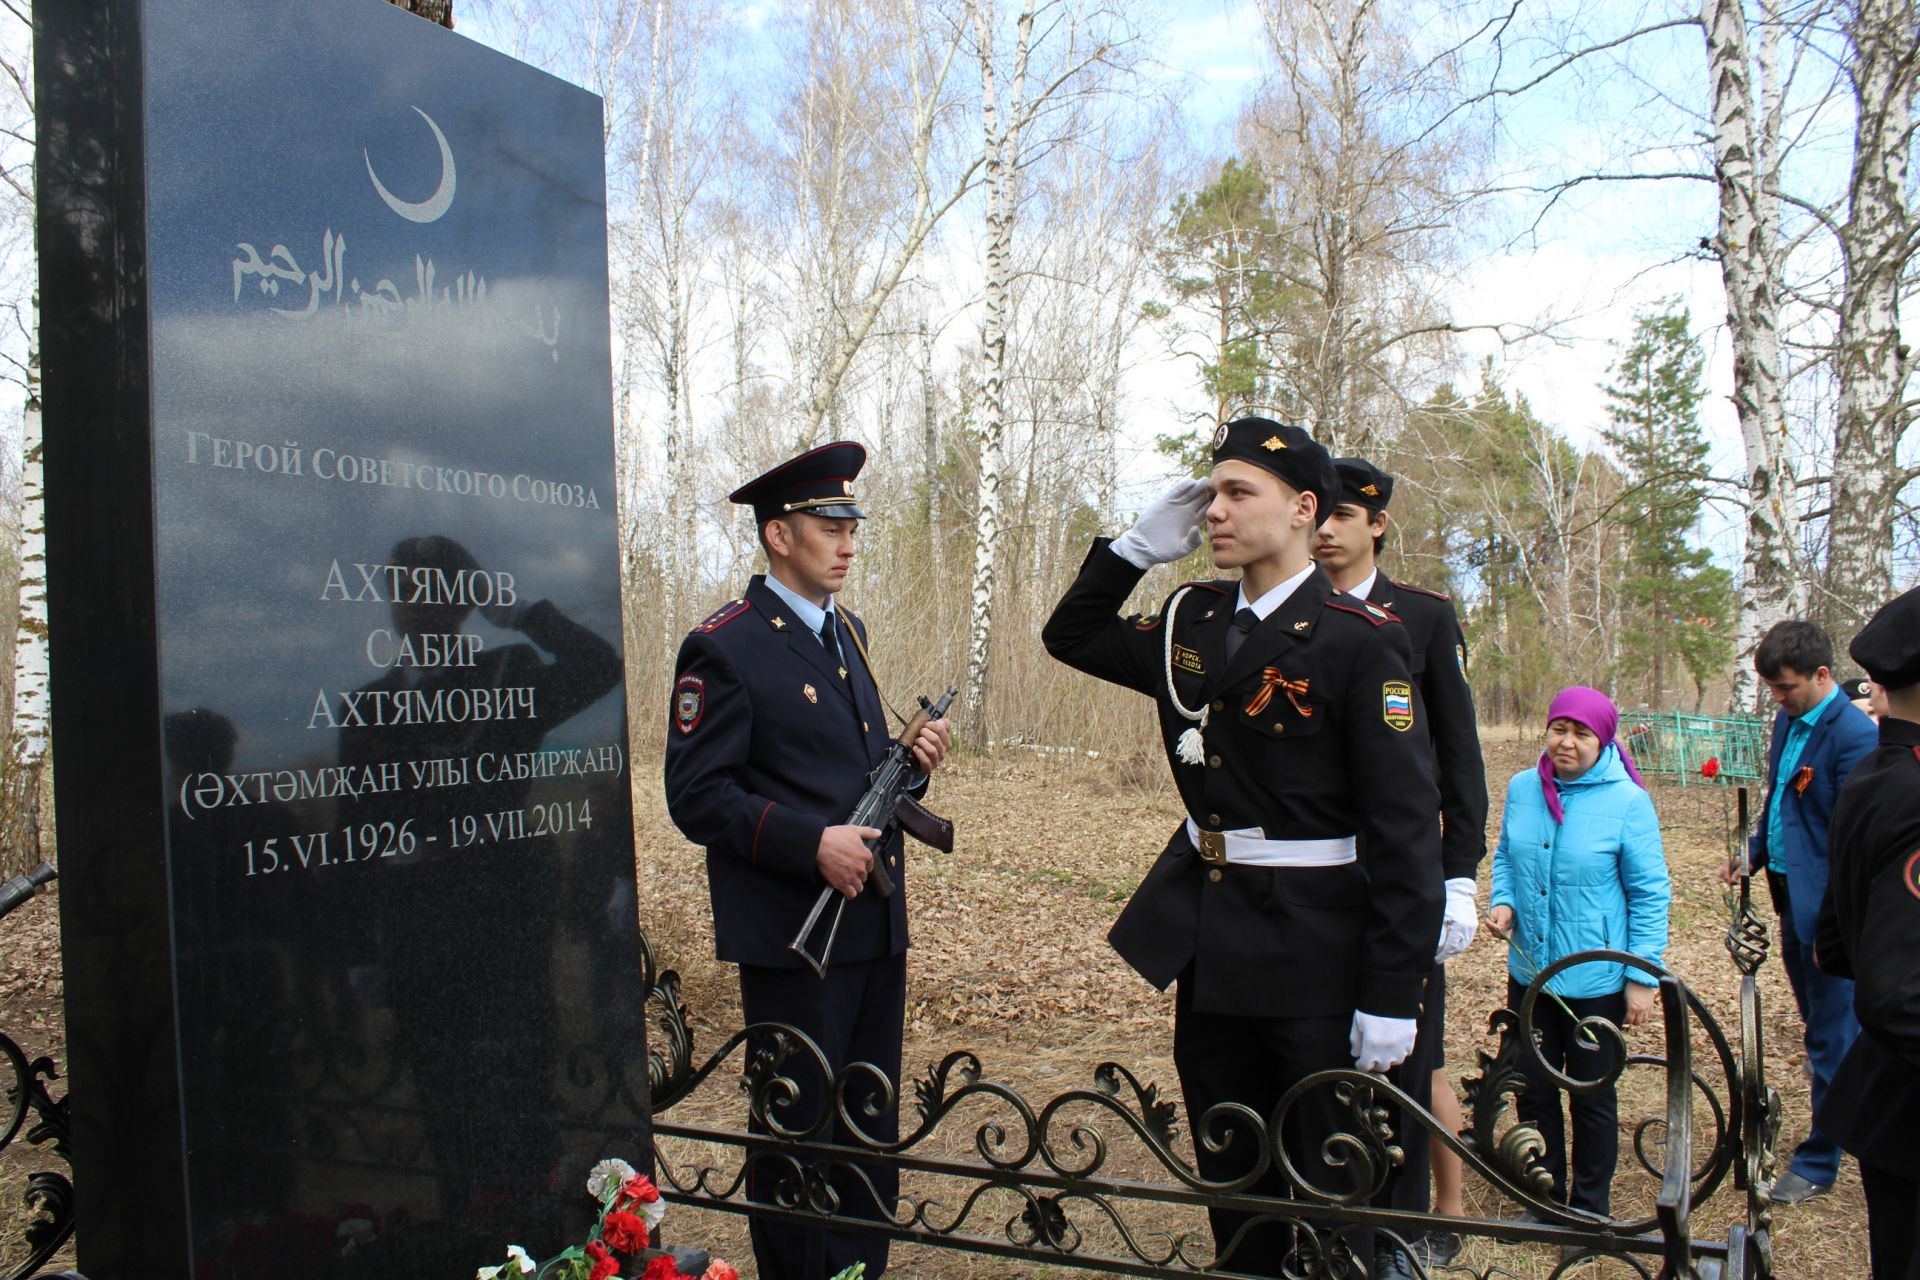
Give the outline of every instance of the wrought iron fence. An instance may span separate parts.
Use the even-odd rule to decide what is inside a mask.
[[[1426,1231],[1561,1249],[1557,1277],[1595,1258],[1612,1258],[1648,1280],[1768,1280],[1772,1275],[1770,1202],[1780,1099],[1764,1080],[1756,972],[1768,941],[1743,885],[1727,944],[1742,975],[1737,1043],[1730,1042],[1708,1008],[1676,977],[1623,952],[1597,951],[1568,957],[1537,974],[1517,1009],[1491,1013],[1497,1048],[1479,1053],[1479,1073],[1463,1082],[1469,1123],[1457,1134],[1383,1077],[1349,1069],[1323,1071],[1298,1083],[1266,1117],[1228,1103],[1201,1116],[1194,1142],[1218,1143],[1230,1125],[1255,1137],[1247,1173],[1229,1181],[1209,1181],[1179,1147],[1176,1105],[1120,1062],[1099,1063],[1083,1086],[1031,1101],[967,1049],[948,1053],[911,1087],[897,1138],[868,1137],[897,1088],[869,1063],[831,1072],[819,1047],[794,1027],[769,1022],[739,1029],[698,1064],[677,977],[645,952],[656,1044],[650,1055],[658,1173],[667,1198],[689,1205],[795,1223],[807,1222],[976,1253],[1138,1276],[1242,1276],[1234,1255],[1252,1226],[1273,1222],[1292,1232],[1300,1279],[1375,1274],[1352,1243],[1366,1237],[1404,1249]],[[1631,1158],[1658,1183],[1650,1214],[1609,1219],[1553,1202],[1540,1131],[1509,1117],[1525,1083],[1523,1053],[1573,1094],[1611,1086],[1636,1066],[1663,1074],[1660,1108],[1632,1128]],[[1627,1053],[1621,1029],[1597,1018],[1580,1025],[1622,1048],[1603,1081],[1577,1082],[1548,1068],[1533,1037],[1533,1015],[1555,974],[1590,960],[1618,962],[1658,976],[1664,1040],[1659,1053]],[[1457,1219],[1375,1206],[1407,1143],[1432,1138],[1451,1148],[1475,1175],[1534,1220]],[[1302,1097],[1331,1088],[1352,1123],[1320,1150],[1321,1167],[1300,1168],[1277,1137]],[[672,1109],[714,1082],[743,1089],[752,1125],[742,1129],[673,1120]],[[1723,1239],[1703,1239],[1692,1230],[1695,1212],[1728,1189],[1744,1194],[1742,1221]],[[1245,1212],[1249,1224],[1217,1250],[1207,1227],[1169,1225],[1168,1213],[1211,1209]],[[1413,1256],[1415,1275],[1510,1276],[1501,1266],[1428,1265]],[[879,1170],[910,1176],[899,1196],[875,1196]],[[1249,1191],[1270,1168],[1283,1176],[1286,1199]],[[884,1221],[852,1209],[865,1196],[891,1205]],[[1394,1130],[1395,1107],[1412,1121]],[[1696,1062],[1695,1027],[1707,1048]],[[831,1140],[837,1123],[853,1141]]]
[[[0,1077],[5,1083],[4,1111],[0,1111],[0,1153],[4,1153],[18,1137],[61,1161],[70,1161],[67,1098],[53,1098],[48,1086],[57,1076],[52,1058],[44,1055],[31,1060],[12,1038],[0,1030]],[[23,1203],[31,1216],[23,1232],[26,1253],[23,1259],[4,1271],[4,1280],[24,1280],[38,1271],[66,1242],[74,1231],[74,1210],[71,1179],[63,1172],[42,1170],[30,1172],[20,1198],[10,1203]],[[42,862],[34,870],[0,884],[0,920],[54,877],[53,867]],[[0,1268],[9,1266],[0,1256]]]
[[[845,1067],[811,1100],[802,1081],[829,1079],[822,1051],[798,1029],[769,1022],[737,1030],[699,1064],[678,979],[642,940],[655,1041],[649,1057],[659,1175],[668,1198],[684,1204],[790,1222],[812,1222],[976,1253],[1145,1277],[1242,1276],[1234,1256],[1248,1229],[1271,1222],[1294,1232],[1301,1279],[1373,1273],[1352,1242],[1367,1236],[1406,1249],[1419,1234],[1440,1229],[1487,1241],[1560,1247],[1557,1277],[1593,1258],[1612,1258],[1647,1280],[1771,1280],[1771,1204],[1781,1101],[1765,1079],[1757,980],[1769,940],[1743,880],[1725,943],[1741,976],[1737,1044],[1681,980],[1622,952],[1571,955],[1537,974],[1517,1008],[1492,1012],[1496,1048],[1478,1052],[1479,1073],[1463,1082],[1469,1123],[1457,1134],[1380,1076],[1341,1068],[1301,1080],[1266,1117],[1228,1103],[1201,1117],[1197,1142],[1221,1142],[1230,1124],[1253,1136],[1247,1171],[1228,1181],[1209,1181],[1181,1149],[1176,1105],[1120,1062],[1097,1064],[1084,1085],[1032,1102],[967,1049],[948,1053],[914,1084],[904,1135],[867,1138],[897,1087],[868,1063]],[[1611,1085],[1636,1066],[1662,1073],[1661,1107],[1632,1127],[1631,1158],[1657,1185],[1650,1214],[1604,1219],[1551,1201],[1540,1132],[1509,1117],[1526,1077],[1523,1054],[1546,1069],[1532,1034],[1534,1013],[1556,973],[1594,959],[1658,973],[1664,1039],[1659,1053],[1619,1053],[1613,1073],[1598,1083],[1556,1077],[1570,1093]],[[1373,1205],[1409,1141],[1442,1141],[1485,1183],[1536,1220],[1458,1219]],[[52,1064],[0,1035],[8,1082],[0,1151],[19,1138],[67,1159],[67,1101],[51,1097]],[[55,1253],[74,1231],[71,1180],[60,1172],[32,1172],[24,1196],[40,1218],[27,1231],[28,1257],[5,1272],[5,1280],[26,1280]],[[1323,1165],[1302,1168],[1276,1138],[1299,1101],[1316,1089],[1333,1089],[1352,1124],[1318,1152]],[[756,1131],[671,1120],[671,1110],[713,1081],[742,1086]],[[872,1197],[877,1168],[912,1176],[883,1221],[857,1215],[835,1187],[855,1186]],[[1694,1213],[1729,1189],[1745,1195],[1740,1220],[1723,1239],[1702,1239],[1693,1229]],[[1169,1223],[1169,1213],[1222,1209],[1248,1214],[1247,1226],[1218,1250],[1207,1228]],[[1430,1267],[1414,1258],[1416,1275],[1509,1276],[1499,1265]],[[1285,1180],[1286,1199],[1249,1190],[1272,1168]],[[1592,1019],[1581,1026],[1626,1045],[1619,1027]],[[971,1156],[952,1155],[941,1131],[957,1129]],[[827,1140],[835,1120],[856,1138],[852,1145]],[[764,1194],[748,1196],[749,1169]],[[1412,1120],[1396,1131],[1395,1107]],[[1695,1027],[1706,1049],[1696,1062]]]

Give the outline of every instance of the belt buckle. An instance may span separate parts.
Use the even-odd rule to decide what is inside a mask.
[[[1198,844],[1200,857],[1203,862],[1213,866],[1223,865],[1226,861],[1224,832],[1198,829],[1199,839]]]

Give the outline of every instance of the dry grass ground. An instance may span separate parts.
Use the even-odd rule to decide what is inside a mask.
[[[1158,758],[1104,758],[1014,751],[960,762],[937,779],[934,801],[960,828],[953,855],[913,850],[909,891],[913,929],[906,1069],[910,1081],[952,1048],[976,1051],[987,1073],[1037,1104],[1069,1088],[1090,1086],[1095,1065],[1111,1058],[1178,1097],[1171,1057],[1171,998],[1155,992],[1118,961],[1104,942],[1105,930],[1173,826],[1178,813]],[[650,764],[637,768],[643,919],[665,964],[680,971],[694,1018],[697,1061],[740,1025],[732,970],[713,961],[702,861],[668,823]],[[1655,785],[1676,889],[1670,962],[1733,1034],[1738,981],[1720,942],[1727,917],[1714,871],[1726,845],[1722,790]],[[55,896],[43,895],[0,924],[0,1004],[5,1027],[30,1053],[58,1053],[64,1041]],[[1780,1276],[1864,1277],[1867,1273],[1863,1207],[1856,1169],[1849,1160],[1836,1195],[1781,1213],[1775,1229]],[[1503,960],[1485,936],[1450,967],[1448,1060],[1454,1078],[1472,1074],[1487,1015],[1504,998]],[[1792,1003],[1778,962],[1761,970],[1769,1074],[1786,1102],[1783,1155],[1807,1128],[1808,1105]],[[1065,1271],[921,1246],[896,1247],[893,1274],[909,1280],[1060,1275]],[[708,1243],[752,1274],[744,1223],[733,1215],[676,1208],[670,1221],[677,1240]],[[19,1193],[26,1170],[50,1163],[19,1143],[0,1156],[0,1262],[18,1255]],[[677,1121],[738,1126],[743,1104],[724,1073],[674,1111]],[[926,1145],[928,1150],[967,1156],[979,1125],[997,1114],[983,1105],[958,1112]],[[1474,1245],[1468,1259],[1478,1267],[1497,1262],[1519,1277],[1545,1276],[1552,1266],[1544,1251]],[[1108,1122],[1099,1125],[1117,1143],[1109,1167],[1127,1176],[1165,1182],[1156,1164]],[[1695,1218],[1698,1233],[1724,1239],[1745,1198],[1728,1185]],[[1496,735],[1487,744],[1496,802],[1507,777],[1530,761],[1531,747]],[[1621,1107],[1626,1123],[1658,1111],[1655,1072],[1630,1072]],[[1650,1204],[1655,1184],[1623,1154],[1615,1208]],[[1512,1207],[1469,1183],[1469,1209],[1487,1217],[1511,1216]],[[1149,1227],[1197,1227],[1199,1221],[1170,1218]],[[1641,1031],[1632,1043],[1651,1051],[1658,1039]],[[458,1280],[473,1263],[450,1263],[449,1280]]]

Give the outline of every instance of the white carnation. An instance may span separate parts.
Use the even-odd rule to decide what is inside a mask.
[[[589,1195],[598,1200],[604,1200],[609,1192],[618,1188],[635,1175],[633,1167],[623,1160],[616,1158],[599,1161],[592,1167],[586,1182],[586,1189]]]

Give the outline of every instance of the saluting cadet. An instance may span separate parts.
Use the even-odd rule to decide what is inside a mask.
[[[1068,665],[1155,698],[1165,748],[1187,815],[1108,935],[1119,955],[1159,989],[1177,981],[1174,1053],[1202,1175],[1216,1183],[1246,1176],[1259,1147],[1228,1112],[1204,1119],[1212,1108],[1239,1103],[1269,1122],[1287,1089],[1316,1071],[1346,1066],[1384,1072],[1411,1050],[1443,911],[1437,788],[1412,682],[1407,631],[1383,610],[1339,593],[1309,557],[1310,540],[1338,490],[1329,455],[1300,427],[1244,417],[1215,432],[1212,479],[1177,483],[1117,540],[1098,539],[1042,633],[1049,652]],[[1321,1275],[1365,1274],[1373,1262],[1370,1232],[1294,1231],[1235,1212],[1209,1210],[1220,1266],[1251,1274],[1280,1275],[1289,1264]],[[1361,1124],[1324,1086],[1306,1093],[1287,1119],[1283,1145],[1304,1179],[1325,1190],[1353,1191],[1356,1167],[1332,1167],[1323,1141]],[[1204,524],[1217,568],[1242,570],[1241,578],[1184,584],[1152,616],[1116,616],[1148,568],[1182,559],[1200,544]],[[1271,1168],[1246,1189],[1269,1196],[1290,1193],[1283,1174]]]
[[[861,513],[852,486],[866,459],[861,445],[841,441],[803,453],[737,489],[730,501],[752,506],[770,571],[752,577],[745,592],[693,629],[679,649],[665,754],[665,788],[670,815],[687,838],[705,847],[718,959],[739,965],[744,1022],[790,1024],[815,1040],[835,1073],[853,1062],[870,1062],[899,1081],[908,939],[902,840],[897,831],[878,852],[898,890],[886,899],[865,887],[880,831],[845,824],[890,741],[884,710],[868,660],[865,625],[835,600],[854,557]],[[753,1214],[749,1228],[762,1280],[822,1280],[859,1261],[879,1277],[889,1256],[885,1238],[781,1223]],[[824,884],[848,899],[826,975],[818,979],[788,947]],[[827,1173],[842,1214],[886,1219],[892,1213],[898,1173],[863,1166],[881,1200],[876,1204],[853,1169],[836,1168]],[[797,1056],[779,1066],[798,1081],[801,1096],[779,1116],[784,1128],[808,1127],[822,1116],[829,1084]],[[770,1203],[793,1167],[782,1159],[749,1163],[749,1198]],[[929,774],[948,752],[948,724],[935,720],[910,744],[918,769]],[[847,1101],[869,1141],[897,1138],[897,1102],[869,1120],[858,1086]],[[853,1137],[837,1116],[818,1137],[845,1144]]]
[[[1471,944],[1477,928],[1476,876],[1485,854],[1488,793],[1471,690],[1467,678],[1467,649],[1459,619],[1447,595],[1389,579],[1377,566],[1384,540],[1395,479],[1363,458],[1337,458],[1333,463],[1341,484],[1335,507],[1315,535],[1314,557],[1336,588],[1398,616],[1409,634],[1413,683],[1426,713],[1425,733],[1435,753],[1442,825],[1440,857],[1446,892],[1445,911],[1414,1051],[1390,1077],[1452,1130],[1462,1127],[1458,1104],[1444,1071],[1445,962]],[[1393,1180],[1389,1202],[1395,1208],[1425,1213],[1434,1205],[1428,1187],[1429,1155],[1442,1214],[1464,1216],[1460,1159],[1441,1142],[1421,1140],[1402,1124],[1407,1160]],[[1463,1246],[1457,1233],[1433,1231],[1416,1243],[1416,1252],[1428,1267],[1453,1262]],[[1377,1268],[1380,1275],[1412,1274],[1406,1256],[1385,1250]]]
[[[1849,645],[1849,653],[1883,691],[1887,707],[1878,724],[1878,746],[1853,769],[1834,808],[1830,829],[1831,876],[1818,927],[1815,958],[1822,971],[1853,981],[1853,1005],[1860,1027],[1822,1100],[1818,1125],[1859,1160],[1867,1205],[1873,1280],[1920,1280],[1920,1140],[1920,941],[1920,587],[1883,606]]]

